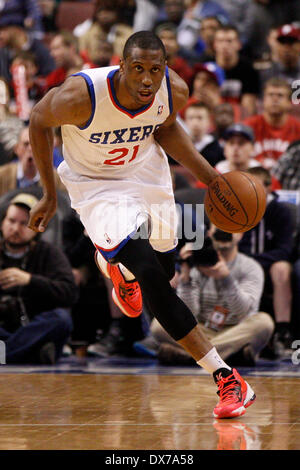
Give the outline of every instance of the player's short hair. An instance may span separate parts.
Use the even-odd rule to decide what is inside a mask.
[[[272,183],[272,178],[270,172],[265,168],[261,166],[257,166],[248,169],[247,172],[255,176],[262,178],[263,181],[265,186],[270,186]]]
[[[150,31],[139,31],[130,36],[127,40],[124,46],[123,53],[123,57],[125,61],[130,55],[133,48],[138,48],[146,50],[161,50],[163,54],[164,59],[166,59],[166,53],[165,48],[161,39],[157,35]]]

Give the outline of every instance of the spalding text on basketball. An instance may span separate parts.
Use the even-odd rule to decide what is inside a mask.
[[[215,182],[211,188],[214,193],[228,213],[229,213],[231,217],[235,216],[236,214],[239,210],[229,201],[226,198],[224,194],[221,190],[219,186],[218,182]]]

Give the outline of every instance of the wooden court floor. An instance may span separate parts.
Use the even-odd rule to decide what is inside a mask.
[[[215,450],[220,449],[235,450],[296,450],[300,449],[300,378],[252,377],[248,379],[257,394],[256,403],[248,409],[242,418],[231,420],[215,420],[212,416],[212,410],[217,400],[216,389],[211,376],[127,375],[60,374],[0,374],[0,450],[154,450]]]

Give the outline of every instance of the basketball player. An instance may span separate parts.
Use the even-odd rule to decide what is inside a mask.
[[[111,278],[114,286],[113,299],[125,314],[132,317],[140,315],[142,311],[142,290],[144,302],[168,333],[192,355],[196,362],[214,376],[220,400],[214,411],[214,416],[220,418],[241,416],[256,397],[249,385],[221,359],[216,350],[202,334],[193,315],[171,288],[169,281],[174,275],[174,251],[176,244],[176,220],[171,178],[166,153],[189,169],[200,180],[208,184],[217,176],[216,172],[198,152],[176,119],[177,112],[185,105],[188,95],[188,87],[176,74],[167,68],[164,46],[158,37],[145,30],[134,34],[127,40],[119,66],[85,70],[67,79],[64,84],[49,91],[33,109],[30,122],[31,143],[43,184],[44,196],[31,212],[29,227],[42,233],[56,210],[56,195],[52,167],[53,127],[62,126],[64,161],[59,167],[58,172],[70,195],[72,205],[79,214],[89,236],[97,248],[96,262],[103,273]],[[146,237],[144,228],[149,226],[149,214],[151,218],[152,232]],[[167,237],[154,236],[162,230],[171,234]],[[154,208],[158,206],[167,209],[163,215]]]

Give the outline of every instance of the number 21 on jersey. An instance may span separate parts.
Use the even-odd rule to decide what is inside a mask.
[[[127,162],[126,161],[125,157],[129,154],[129,149],[125,147],[121,147],[123,148],[119,148],[111,150],[108,154],[113,155],[119,154],[113,158],[109,158],[104,161],[104,164],[113,165],[123,165]],[[131,158],[129,159],[127,163],[133,161],[136,157],[139,149],[139,145],[135,145],[132,150]]]

